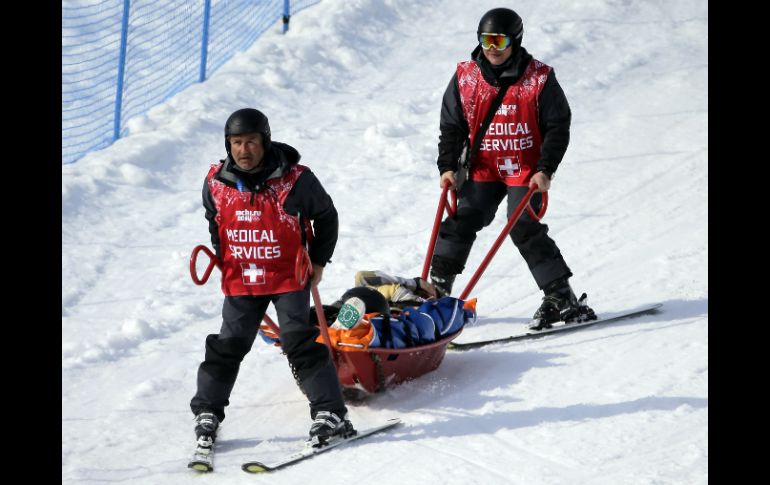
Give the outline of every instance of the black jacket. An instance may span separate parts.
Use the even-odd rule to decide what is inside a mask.
[[[291,215],[301,214],[302,218],[312,220],[314,237],[309,246],[309,252],[312,263],[323,267],[329,262],[335,248],[338,237],[338,214],[331,198],[325,191],[320,182],[309,169],[301,174],[284,203],[284,210]],[[229,156],[214,178],[232,187],[236,187],[239,180],[253,194],[263,189],[265,180],[282,177],[291,166],[299,162],[300,156],[296,149],[286,144],[273,141],[270,150],[265,156],[265,169],[256,174],[249,174],[241,171]],[[217,256],[221,258],[221,252],[218,228],[215,218],[217,211],[207,181],[205,179],[202,194],[205,216],[208,221],[212,244],[216,252]]]
[[[538,98],[539,129],[543,138],[540,157],[536,168],[550,176],[555,172],[565,153],[569,142],[569,131],[571,120],[571,111],[565,95],[552,69]],[[463,113],[456,71],[443,96],[440,120],[440,137],[437,163],[440,173],[450,170],[455,171],[465,141],[469,136],[469,128]],[[483,55],[478,45],[471,55],[480,68],[483,77],[490,85],[497,86],[509,85],[518,81],[533,57],[522,47],[501,66],[492,66]]]

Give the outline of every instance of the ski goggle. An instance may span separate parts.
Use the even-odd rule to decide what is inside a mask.
[[[480,33],[479,36],[479,42],[483,49],[487,49],[494,48],[501,51],[505,49],[511,45],[511,39],[508,35],[496,33]]]

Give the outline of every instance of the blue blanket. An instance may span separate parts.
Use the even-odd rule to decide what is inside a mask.
[[[426,301],[418,307],[408,307],[397,317],[388,317],[382,316],[374,317],[371,321],[375,328],[377,334],[369,347],[398,348],[412,347],[432,343],[458,331],[467,323],[474,323],[476,316],[474,312],[463,309],[463,301],[453,297],[443,297],[436,301]]]

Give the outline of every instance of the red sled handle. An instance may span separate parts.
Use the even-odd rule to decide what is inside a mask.
[[[190,272],[193,282],[197,285],[201,285],[205,284],[209,277],[215,266],[221,270],[221,262],[209,248],[203,245],[199,245],[194,248],[190,258]],[[201,278],[198,278],[196,267],[196,263],[198,255],[202,250],[210,258],[210,262]]]
[[[510,231],[522,215],[525,208],[529,214],[535,221],[539,221],[545,214],[548,203],[548,192],[542,192],[542,206],[538,214],[535,213],[530,204],[531,198],[538,189],[537,186],[530,188],[509,218],[507,223],[475,273],[459,297],[460,300],[465,300],[472,290]]]
[[[198,285],[202,285],[206,283],[210,276],[215,266],[221,270],[222,266],[221,260],[207,247],[203,245],[199,245],[194,248],[190,258],[190,272],[193,282]],[[202,250],[209,257],[210,261],[202,277],[198,278],[196,268],[196,264],[198,255]],[[266,314],[263,316],[263,321],[276,335],[280,335],[280,330],[277,324]]]
[[[313,271],[311,262],[308,251],[304,247],[300,247],[295,259],[295,278],[303,288],[307,283],[308,279],[312,276]]]
[[[338,365],[338,357],[332,345],[328,330],[328,325],[326,320],[317,286],[311,286],[311,292],[318,321],[323,340],[329,351],[336,369]],[[308,252],[305,247],[301,247],[297,254],[295,262],[295,276],[298,282],[304,287],[310,278],[312,278],[314,271]]]
[[[445,210],[450,217],[455,217],[457,212],[457,197],[456,190],[451,190],[451,204],[447,199],[447,193],[449,190],[449,184],[445,181],[442,189],[431,235],[431,237],[425,259],[421,277],[423,280],[427,280],[431,262],[435,247],[438,232]]]

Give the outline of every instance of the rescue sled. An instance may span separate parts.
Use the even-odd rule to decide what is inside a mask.
[[[387,387],[417,378],[438,368],[443,360],[449,343],[462,333],[462,327],[457,331],[432,343],[406,348],[392,348],[372,347],[361,349],[340,344],[334,345],[329,337],[328,326],[317,287],[312,287],[311,292],[322,337],[330,352],[341,384],[347,395],[359,397],[384,391]],[[459,299],[464,300],[468,295],[501,244],[526,207],[532,217],[539,220],[544,214],[547,204],[547,193],[543,193],[543,204],[539,214],[535,214],[528,202],[535,191],[531,188],[510,218],[503,231],[461,295]],[[221,263],[214,253],[204,246],[200,245],[194,249],[190,259],[190,270],[193,281],[199,285],[206,283],[215,265],[221,269]],[[445,185],[442,192],[424,265],[422,278],[426,280],[441,219],[445,210],[452,218],[456,213],[456,196],[450,205],[447,200],[447,186]],[[295,278],[304,285],[312,275],[312,266],[307,250],[303,249],[297,254]],[[211,260],[201,279],[197,277],[196,266],[197,255],[203,250]],[[280,336],[280,329],[267,314],[263,321],[276,336]]]
[[[462,328],[455,332],[429,344],[405,348],[388,348],[372,347],[361,349],[342,344],[334,345],[329,337],[328,326],[317,288],[313,287],[311,291],[320,328],[324,341],[330,351],[341,384],[349,396],[372,394],[383,391],[389,386],[398,384],[421,376],[436,369],[441,364],[447,349],[447,345],[462,332]],[[190,259],[190,270],[193,281],[200,286],[206,282],[215,266],[221,269],[221,263],[214,253],[205,246],[199,245],[194,249]],[[311,276],[312,268],[307,252],[303,250],[297,256],[296,273],[295,277],[304,285]],[[196,262],[199,252],[205,252],[211,261],[200,279],[196,271]],[[263,322],[276,336],[280,336],[280,330],[269,316],[265,315]]]

